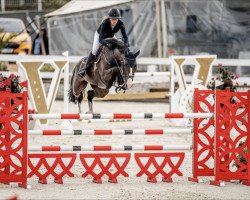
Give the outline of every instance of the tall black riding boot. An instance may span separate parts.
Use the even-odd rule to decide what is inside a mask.
[[[84,69],[81,69],[78,73],[78,74],[80,77],[84,77],[85,75],[89,75],[90,71],[91,71],[91,67],[92,67],[95,56],[95,55],[92,54],[92,51],[91,51],[87,59],[86,64]]]

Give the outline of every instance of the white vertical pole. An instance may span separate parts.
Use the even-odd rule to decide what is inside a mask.
[[[63,53],[64,57],[65,55],[67,59],[67,63],[65,64],[64,71],[64,113],[68,113],[69,107],[69,102],[67,98],[68,98],[69,82],[69,64],[68,51],[67,51]]]
[[[42,0],[38,0],[38,11],[42,11]]]
[[[5,0],[1,0],[1,11],[4,12],[5,12]]]
[[[20,0],[19,5],[19,6],[23,6],[24,4],[24,0]]]
[[[166,13],[165,4],[165,0],[161,0],[161,11],[162,27],[163,43],[163,57],[167,56],[168,49],[167,34],[167,24]]]
[[[63,73],[64,81],[64,88],[63,86],[64,90],[64,113],[69,113],[69,103],[68,98],[69,82],[69,54],[68,56],[69,52],[68,51],[64,52],[61,54],[67,58],[67,61],[64,68],[64,75]],[[61,126],[66,128],[67,129],[73,129],[73,125],[72,124],[69,120],[66,120],[62,122]]]
[[[169,98],[169,112],[171,113],[173,109],[173,104],[174,88],[175,84],[174,75],[174,66],[173,66],[174,64],[172,59],[169,60],[171,60],[170,71],[170,89],[169,93],[170,91]]]
[[[160,11],[160,2],[159,0],[155,0],[156,12],[156,19],[157,25],[156,23],[157,29],[157,41],[158,53],[158,57],[161,58],[162,56],[162,46],[161,31],[161,25],[160,21],[161,23],[160,16],[161,18]]]

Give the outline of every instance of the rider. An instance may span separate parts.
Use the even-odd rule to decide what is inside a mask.
[[[115,33],[117,33],[120,29],[122,34],[124,41],[127,46],[129,46],[128,39],[125,28],[124,23],[120,20],[121,16],[120,12],[117,8],[113,8],[109,10],[108,14],[108,18],[104,19],[103,21],[95,33],[93,47],[88,57],[85,68],[79,71],[78,75],[82,77],[89,74],[94,60],[98,50],[101,45],[104,45],[111,49],[112,49],[112,45],[105,40],[107,38],[113,38]]]

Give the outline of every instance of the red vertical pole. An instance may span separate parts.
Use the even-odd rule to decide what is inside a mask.
[[[215,128],[214,143],[214,177],[215,175],[214,180],[210,181],[210,184],[213,185],[221,186],[221,185],[220,181],[217,180],[218,168],[219,165],[218,160],[218,142],[219,142],[218,138],[219,132],[219,127],[218,129],[219,123],[220,115],[224,113],[220,113],[221,104],[221,91],[219,90],[215,90],[215,117],[214,124]]]
[[[248,106],[247,104],[248,108],[248,129],[247,133],[248,131],[247,142],[248,140],[247,149],[248,158],[247,161],[247,172],[248,172],[247,176],[247,180],[248,184],[246,184],[250,186],[250,90],[248,90]]]
[[[231,109],[226,106],[227,104],[228,103],[229,106],[231,103],[231,96],[233,96],[229,88],[228,88],[225,90],[227,91],[225,92],[229,94],[227,99],[226,100],[230,101],[228,102],[226,102],[226,104],[220,104],[220,106],[224,106],[224,109],[223,110],[225,114],[229,113],[231,117],[231,115],[230,110]],[[228,137],[224,136],[223,138],[222,141],[226,147],[230,147],[228,146],[230,145],[229,142],[227,138],[230,138],[230,129],[226,134],[228,135],[226,136]],[[230,155],[229,157],[229,154],[226,154],[224,157],[224,161],[222,162],[221,160],[221,164],[226,163],[229,159]],[[230,121],[229,121],[225,123],[225,129],[227,129],[230,125]],[[227,168],[229,169],[229,164]],[[226,117],[225,115],[224,118]]]
[[[198,174],[197,170],[198,166],[198,158],[197,154],[198,148],[198,129],[199,125],[198,118],[195,118],[193,121],[193,144],[192,161],[192,169],[193,175],[192,177],[188,177],[188,180],[194,182],[198,182]],[[198,103],[199,105],[198,98],[198,90],[199,89],[195,88],[194,95],[194,113],[197,113],[198,111]]]
[[[248,132],[246,143],[247,141],[247,180],[245,180],[242,182],[245,186],[246,185],[250,186],[250,90],[248,90],[247,101],[247,106],[246,104],[248,111],[248,121],[247,134]]]
[[[213,126],[214,126],[214,118],[210,119],[196,118],[194,120],[194,124],[193,147],[193,176],[188,178],[189,181],[195,182],[199,182],[198,176],[213,176],[214,174],[214,168],[213,166],[211,167],[209,162],[206,162],[210,159],[213,159],[214,155],[212,138],[214,137],[214,133],[212,134],[211,135],[208,129]],[[214,91],[205,90],[201,90],[195,89],[194,96],[194,112],[197,113],[203,113],[205,112],[214,113],[214,104],[209,99],[214,95]],[[202,140],[201,138],[207,138],[207,143],[208,141],[209,145],[203,145],[205,144]],[[206,159],[202,158],[205,151],[206,153]],[[207,122],[206,126],[203,125],[204,121],[204,119]]]
[[[17,182],[21,186],[27,188],[27,135],[28,127],[27,129],[28,117],[28,95],[27,91],[17,94],[13,93],[9,90],[1,92],[1,102],[4,106],[1,111],[1,122],[4,126],[4,130],[1,130],[1,137],[4,137],[5,143],[5,149],[2,156],[2,150],[0,153],[4,160],[4,164],[3,169],[4,172],[2,176],[0,176],[0,182],[8,184],[12,182]],[[23,121],[19,125],[21,132],[14,129],[11,122],[17,120],[21,119],[21,117]],[[20,164],[16,165],[11,163],[12,155],[16,156],[20,156]],[[15,141],[20,141],[18,152],[12,148]],[[19,107],[18,111],[19,113],[12,114],[14,107]]]
[[[22,143],[23,151],[23,155],[22,172],[22,183],[18,185],[21,187],[27,188],[27,176],[28,154],[27,150],[28,148],[28,142],[27,138],[28,130],[28,92],[26,91],[24,91],[22,97],[23,102],[22,100],[23,106],[22,111],[23,116],[22,131],[22,135],[23,145]]]
[[[11,115],[10,110],[11,104],[11,100],[10,89],[7,89],[6,92],[5,102],[4,103],[6,107],[6,120],[8,117],[9,119]],[[5,121],[4,126],[6,131],[5,132],[5,137],[7,144],[10,144],[11,133],[10,130],[10,125],[11,121],[9,120],[7,121]],[[10,174],[10,162],[7,162],[5,168],[5,174]]]

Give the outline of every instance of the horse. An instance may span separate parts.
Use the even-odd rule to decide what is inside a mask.
[[[94,63],[89,74],[83,77],[79,77],[78,73],[81,68],[85,66],[87,58],[82,58],[76,65],[73,70],[72,77],[70,83],[70,88],[68,92],[69,102],[73,103],[78,104],[79,113],[82,113],[81,108],[81,103],[85,95],[85,90],[88,84],[90,85],[92,89],[87,91],[87,96],[89,111],[86,113],[93,113],[93,101],[92,101],[94,97],[103,98],[108,94],[111,86],[113,85],[117,88],[115,90],[117,93],[122,91],[125,93],[127,89],[131,87],[135,72],[137,69],[136,57],[140,54],[140,50],[138,50],[131,52],[124,42],[111,38],[105,40],[110,44],[111,44],[109,48],[105,46],[101,46],[97,55]]]

